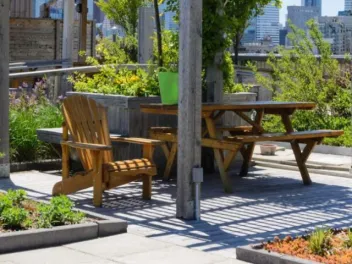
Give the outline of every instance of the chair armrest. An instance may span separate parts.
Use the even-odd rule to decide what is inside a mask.
[[[82,143],[78,143],[70,141],[61,141],[61,145],[66,145],[74,148],[81,149],[92,150],[99,151],[103,151],[110,150],[113,148],[110,146],[100,144]]]
[[[114,142],[128,143],[144,145],[150,145],[155,146],[162,145],[163,143],[162,141],[158,140],[148,139],[144,138],[128,137],[119,137],[113,136],[109,138]]]

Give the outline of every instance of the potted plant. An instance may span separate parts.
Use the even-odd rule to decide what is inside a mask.
[[[163,67],[159,69],[158,75],[159,85],[160,91],[161,101],[163,104],[170,105],[177,104],[178,102],[178,94],[179,80],[179,76],[177,72],[170,70],[172,69],[169,70]],[[164,70],[166,71],[161,71]]]

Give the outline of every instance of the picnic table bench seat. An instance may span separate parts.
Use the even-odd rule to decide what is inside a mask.
[[[244,165],[249,163],[245,160],[252,156],[249,154],[250,148],[246,146],[259,142],[274,141],[282,142],[303,143],[306,145],[303,151],[299,148],[297,144],[292,144],[292,148],[299,168],[302,175],[303,180],[305,184],[311,184],[310,177],[306,177],[307,173],[305,164],[309,157],[313,149],[317,144],[321,144],[325,137],[337,137],[342,135],[345,131],[337,130],[321,130],[303,131],[284,133],[273,133],[253,134],[253,128],[250,126],[242,126],[233,128],[223,127],[218,128],[219,131],[229,131],[232,135],[236,134],[236,136],[229,136],[225,137],[221,140],[225,147],[232,144],[236,145],[234,149],[226,148],[218,148],[224,150],[231,150],[232,152],[225,158],[224,163],[225,170],[228,170],[229,167],[239,150],[244,159]],[[168,179],[170,175],[171,167],[174,161],[177,148],[177,129],[169,127],[153,127],[149,130],[151,138],[171,143],[171,152],[165,145],[163,148],[167,161],[167,165],[164,174],[164,178]],[[243,165],[242,166],[240,175],[248,175],[248,167]],[[207,147],[207,145],[203,143],[205,139],[202,139],[202,146]]]

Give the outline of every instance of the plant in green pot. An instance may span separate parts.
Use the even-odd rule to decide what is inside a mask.
[[[162,104],[169,105],[173,105],[178,103],[178,97],[179,77],[177,72],[175,72],[171,71],[165,68],[160,68],[158,74],[159,85],[160,91],[161,100]]]

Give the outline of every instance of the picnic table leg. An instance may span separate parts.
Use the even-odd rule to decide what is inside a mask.
[[[240,173],[240,176],[247,176],[248,174],[249,167],[254,151],[255,147],[255,143],[249,143],[247,147],[243,146],[241,152],[243,157],[243,161]],[[264,111],[262,110],[258,110],[256,116],[254,123],[257,126],[253,126],[252,133],[254,134],[259,132],[263,132],[263,128],[261,127],[261,123],[264,115]]]
[[[225,192],[228,193],[232,193],[232,186],[229,178],[225,170],[223,155],[221,150],[217,149],[214,148],[214,153],[215,159],[217,163],[220,174],[224,187]],[[211,117],[207,117],[205,118],[206,124],[210,138],[216,139],[216,130],[215,125],[212,118]]]
[[[307,168],[305,164],[308,158],[308,157],[315,145],[316,144],[307,144],[307,145],[302,154],[299,144],[296,140],[294,140],[289,143],[291,143],[291,147],[295,156],[296,161],[301,174],[302,179],[304,184],[309,186],[312,182]],[[293,129],[289,114],[284,113],[282,114],[281,115],[283,124],[284,124],[287,133],[293,132]]]
[[[169,150],[169,155],[167,157],[167,162],[164,173],[164,180],[169,180],[170,176],[171,169],[174,162],[177,151],[177,143],[173,142],[172,145],[170,152]]]

